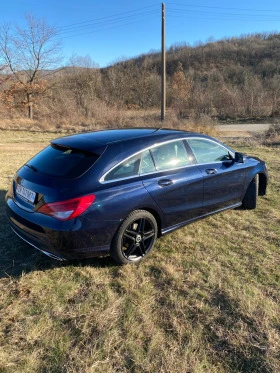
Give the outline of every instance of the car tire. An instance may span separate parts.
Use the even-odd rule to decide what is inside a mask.
[[[158,232],[157,222],[154,216],[149,212],[145,210],[136,210],[131,213],[128,216],[122,223],[112,241],[110,253],[113,259],[119,264],[139,263],[147,256],[154,246]]]
[[[257,205],[257,201],[259,185],[259,175],[257,174],[250,183],[248,187],[245,195],[242,202],[242,206],[246,209],[255,209]]]

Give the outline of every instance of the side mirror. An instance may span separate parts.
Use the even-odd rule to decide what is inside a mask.
[[[235,162],[240,163],[244,163],[244,155],[242,153],[236,152],[235,153]]]

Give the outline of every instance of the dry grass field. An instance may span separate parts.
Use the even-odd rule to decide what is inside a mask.
[[[194,373],[216,373],[241,372],[280,373],[280,242],[280,147],[236,146],[237,150],[258,156],[267,162],[270,175],[270,181],[267,195],[259,199],[257,210],[249,211],[240,209],[225,212],[188,226],[158,240],[153,252],[141,265],[119,267],[108,257],[82,261],[73,261],[61,264],[48,258],[18,239],[9,228],[5,214],[5,194],[15,172],[23,163],[46,145],[55,134],[4,131],[0,131],[0,351],[0,373],[54,372],[113,373],[117,372]]]

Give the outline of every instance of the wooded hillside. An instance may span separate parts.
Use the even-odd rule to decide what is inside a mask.
[[[203,43],[196,46],[175,45],[167,50],[167,106],[169,113],[178,118],[199,118],[202,114],[218,120],[229,120],[275,118],[280,116],[280,33],[246,35],[241,37]],[[55,71],[41,71],[40,78],[32,88],[32,102],[34,119],[62,126],[66,123],[88,124],[93,123],[103,125],[122,124],[125,112],[135,110],[140,114],[144,110],[160,114],[161,70],[160,53],[154,52],[133,59],[117,62],[113,65],[104,69],[99,69],[89,57],[73,58],[68,67]],[[0,74],[0,89],[1,99],[0,114],[2,118],[24,117],[28,115],[30,103],[26,98],[28,88],[9,75],[9,70],[4,65]]]
[[[280,115],[280,34],[276,33],[262,34],[245,35],[238,38],[225,39],[217,42],[210,42],[193,47],[186,45],[174,45],[167,51],[167,72],[169,84],[168,95],[168,101],[169,107],[177,108],[182,115],[206,113],[219,119],[276,116]],[[141,56],[133,61],[129,61],[128,65],[134,63],[143,70],[147,69],[161,73],[160,53]]]

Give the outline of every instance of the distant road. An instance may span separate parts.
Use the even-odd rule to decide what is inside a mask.
[[[270,124],[265,123],[249,124],[245,123],[247,124],[232,124],[222,125],[218,125],[218,129],[221,131],[227,131],[225,132],[232,131],[243,131],[250,132],[261,131],[265,131],[269,128]]]

